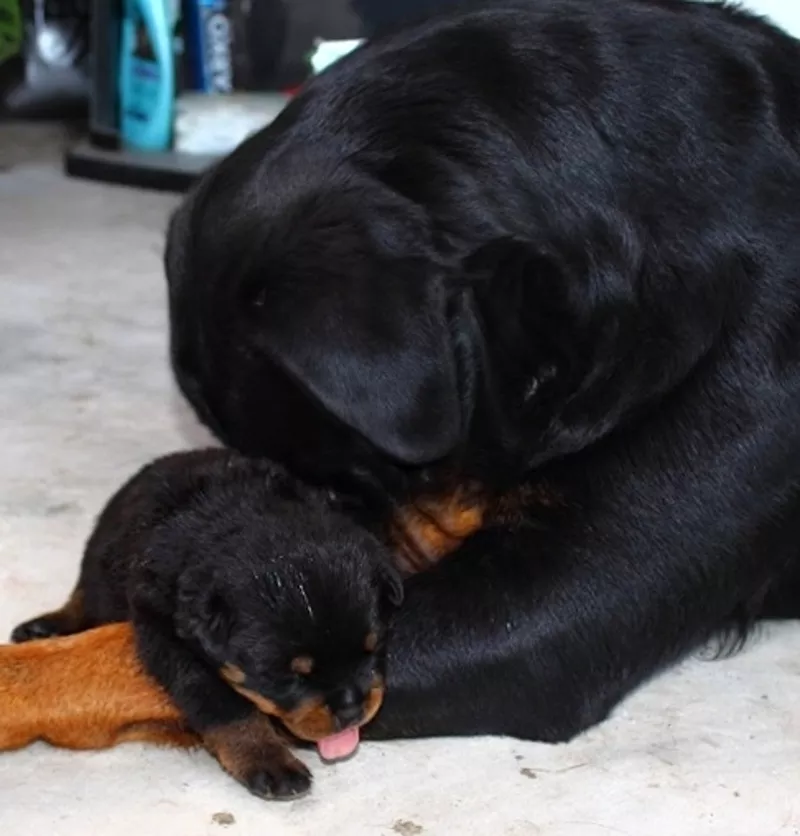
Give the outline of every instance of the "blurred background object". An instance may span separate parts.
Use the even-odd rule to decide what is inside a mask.
[[[149,20],[171,20],[174,95],[170,101],[170,135],[151,142],[137,140],[136,131],[122,130],[121,114],[133,114],[133,124],[161,123],[161,98],[156,91],[168,86],[163,76],[167,63],[155,47],[163,41],[163,23],[148,31],[140,11],[136,40],[120,38],[131,16],[122,0],[94,0],[92,8],[93,73],[88,136],[66,155],[66,170],[73,175],[168,190],[184,190],[208,165],[243,141],[248,135],[270,123],[312,73],[311,58],[321,41],[360,40],[366,27],[348,0],[181,0],[178,18],[171,14],[170,0],[123,0],[141,10],[148,3],[152,8]],[[137,68],[140,78],[131,79],[130,66]],[[133,63],[130,58],[132,49],[139,50]],[[148,113],[141,103],[153,102]],[[148,87],[148,96],[142,96],[142,86]],[[125,104],[134,100],[132,110]]]
[[[0,0],[0,116],[20,118],[58,118],[79,116],[86,113],[91,83],[89,30],[90,0]]]

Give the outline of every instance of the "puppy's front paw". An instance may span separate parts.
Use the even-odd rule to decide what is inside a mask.
[[[312,775],[308,768],[288,751],[284,751],[280,759],[274,758],[256,767],[246,776],[242,779],[242,783],[255,795],[264,799],[285,800],[293,800],[310,792],[312,785]]]
[[[256,796],[266,799],[287,800],[295,799],[309,792],[312,784],[312,775],[306,766],[297,759],[277,735],[267,715],[255,712],[247,719],[215,728],[204,733],[203,738],[207,747],[216,757],[224,769]]]

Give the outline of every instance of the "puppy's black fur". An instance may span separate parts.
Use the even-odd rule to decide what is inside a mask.
[[[475,532],[450,559],[406,582],[407,599],[390,627],[388,697],[371,732],[377,736],[495,733],[561,741],[598,722],[633,688],[732,624],[748,625],[759,616],[800,614],[800,44],[763,21],[730,7],[673,0],[530,0],[522,5],[439,18],[364,46],[311,83],[271,127],[253,137],[201,181],[172,220],[166,257],[175,373],[196,411],[222,439],[243,451],[271,456],[311,479],[345,487],[381,508],[475,484],[490,497],[546,484],[562,510],[545,524],[535,503],[514,520]]]
[[[205,450],[164,456],[137,473],[112,498],[100,516],[85,553],[77,586],[66,607],[19,626],[12,635],[16,641],[76,632],[114,621],[133,620],[143,666],[165,689],[226,768],[259,795],[294,796],[310,787],[310,774],[264,726],[270,722],[259,714],[256,704],[301,738],[314,740],[369,719],[382,698],[382,660],[384,625],[389,607],[403,592],[384,545],[345,516],[331,492],[309,489],[277,466],[222,450]],[[256,734],[262,750],[242,752],[247,737]]]

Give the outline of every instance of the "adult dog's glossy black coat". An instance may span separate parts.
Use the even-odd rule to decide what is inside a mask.
[[[436,569],[410,579],[389,640],[388,698],[371,732],[377,736],[502,733],[549,740],[565,739],[598,721],[634,687],[717,632],[764,615],[800,615],[800,160],[800,45],[763,22],[731,9],[665,0],[532,0],[522,8],[479,12],[433,21],[368,45],[313,82],[272,127],[252,138],[204,179],[173,219],[167,253],[175,374],[200,415],[226,441],[246,452],[266,454],[319,481],[351,484],[366,497],[401,502],[468,483],[492,494],[544,483],[561,511],[544,524],[533,507],[523,519],[477,532]]]

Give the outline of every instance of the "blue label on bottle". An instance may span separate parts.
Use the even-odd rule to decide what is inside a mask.
[[[230,19],[224,10],[209,9],[204,18],[205,48],[205,60],[211,92],[226,93],[232,92],[233,87],[232,27]]]
[[[197,41],[196,52],[198,59],[196,70],[198,77],[196,82],[199,89],[208,93],[231,93],[234,84],[233,49],[233,30],[228,0],[195,0]]]
[[[130,63],[129,94],[128,105],[125,112],[128,117],[137,121],[146,122],[150,120],[154,111],[159,107],[161,80],[161,73],[158,65],[150,61],[133,56]]]

